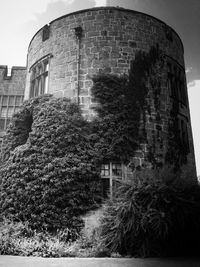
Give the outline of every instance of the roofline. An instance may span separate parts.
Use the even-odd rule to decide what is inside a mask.
[[[97,7],[85,9],[80,10],[69,13],[65,15],[59,17],[51,21],[50,23],[46,24],[46,25],[50,25],[56,21],[60,20],[61,19],[65,18],[69,16],[78,14],[90,11],[93,11],[105,9],[119,10],[128,12],[132,13],[141,14],[154,19],[158,21],[166,26],[167,26],[176,34],[179,39],[182,46],[183,52],[184,54],[184,46],[182,41],[178,33],[170,26],[163,21],[151,15],[139,11],[131,10],[133,9],[128,9],[121,7],[108,6],[106,6],[101,7]],[[28,50],[35,36],[43,29],[45,25],[43,27],[42,27],[35,33],[30,42],[28,48]]]
[[[9,69],[14,70],[26,70],[27,68],[28,67],[20,66],[13,66]],[[8,65],[0,65],[0,69],[8,69]]]

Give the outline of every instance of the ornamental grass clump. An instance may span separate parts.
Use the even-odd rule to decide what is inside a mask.
[[[24,103],[20,111],[14,117],[5,137],[4,160],[1,166],[0,173],[1,177],[0,198],[0,212],[1,216],[8,217],[15,221],[29,222],[29,226],[35,229],[43,229],[51,231],[56,231],[57,229],[66,228],[79,232],[83,225],[80,215],[91,209],[97,207],[100,200],[98,189],[99,179],[99,174],[97,170],[97,162],[94,149],[91,145],[88,123],[82,116],[79,108],[76,104],[65,98],[57,99],[50,96],[45,96],[30,100]],[[26,123],[28,117],[29,124]],[[26,133],[23,131],[26,127]]]
[[[136,257],[181,256],[199,256],[198,245],[200,234],[200,189],[197,185],[185,186],[183,183],[174,185],[167,185],[162,182],[156,181],[148,182],[140,181],[132,185],[125,185],[120,188],[116,198],[109,202],[105,207],[104,214],[102,218],[101,233],[100,233],[102,245],[111,252],[117,252],[123,255],[130,255]]]

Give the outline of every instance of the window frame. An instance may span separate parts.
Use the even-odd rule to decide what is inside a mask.
[[[187,90],[184,73],[184,69],[177,63],[173,60],[171,59],[167,61],[167,87],[171,98],[179,103],[183,108],[183,106],[188,107],[187,94]]]
[[[4,132],[6,129],[14,113],[16,113],[19,109],[23,102],[24,96],[25,95],[0,95],[0,124],[2,127],[0,126],[0,132]],[[5,114],[3,111],[3,117],[2,115],[2,111],[5,110]],[[12,112],[9,112],[9,110],[12,110]],[[9,101],[12,99],[13,99],[13,101]],[[4,100],[7,99],[6,101]],[[19,102],[18,100],[19,98]]]
[[[109,185],[108,192],[110,196],[111,200],[113,196],[113,192],[114,182],[122,182],[125,180],[126,180],[125,166],[123,163],[117,162],[106,162],[101,165],[101,172],[102,184],[104,184],[104,179],[106,183],[107,183],[109,179]],[[115,173],[115,170],[117,170],[117,173],[120,169],[120,173],[119,175]],[[103,196],[108,195],[106,194],[108,193],[103,191]],[[103,187],[104,189],[104,186]]]
[[[49,54],[47,55],[36,62],[32,65],[29,71],[30,73],[31,71],[30,78],[30,85],[29,98],[32,98],[43,95],[48,93],[49,81],[49,75],[50,59],[52,56],[53,55]]]

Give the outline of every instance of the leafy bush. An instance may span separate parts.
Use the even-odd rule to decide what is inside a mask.
[[[14,222],[11,220],[5,219],[1,221],[0,232],[0,255],[12,255],[31,256],[54,257],[59,257],[63,256],[68,255],[68,249],[70,242],[68,243],[64,242],[60,237],[63,236],[63,231],[60,231],[56,234],[52,235],[45,231],[41,232],[34,231],[29,227],[27,222],[24,223],[20,222]]]
[[[1,168],[0,211],[2,216],[9,217],[17,221],[28,221],[30,226],[36,229],[41,227],[52,231],[61,228],[66,228],[73,229],[78,232],[81,228],[83,223],[79,216],[89,210],[97,206],[100,201],[99,192],[99,178],[96,153],[90,142],[90,134],[88,124],[82,117],[78,106],[67,99],[56,99],[49,96],[34,99],[24,103],[20,112],[14,115],[12,122],[6,136],[5,143],[6,143],[5,152],[10,157],[5,159],[4,164]],[[29,113],[29,122],[32,121],[31,127],[28,124],[29,134],[24,134],[22,123],[27,117]]]
[[[101,231],[101,241],[103,246],[113,252],[118,252],[123,255],[128,255],[141,257],[156,256],[176,256],[197,255],[199,254],[197,242],[199,242],[200,234],[200,189],[197,185],[189,186],[183,183],[175,185],[167,185],[158,180],[149,182],[150,181],[140,180],[133,185],[125,185],[120,188],[116,198],[114,200],[107,203],[102,220]]]
[[[75,241],[69,240],[68,236],[70,229],[63,229],[56,232],[52,234],[46,231],[39,231],[33,230],[29,227],[27,222],[14,222],[8,219],[4,219],[1,221],[0,232],[0,255],[10,255],[29,256],[52,257],[91,257],[110,256],[109,250],[103,251],[99,245],[99,235],[98,230],[94,232],[92,236],[87,236],[82,231]]]

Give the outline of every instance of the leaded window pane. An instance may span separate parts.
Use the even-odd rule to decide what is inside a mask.
[[[3,104],[3,106],[7,106],[8,102],[8,96],[3,96],[2,106]]]
[[[22,103],[22,97],[20,96],[16,96],[16,106],[20,106]]]
[[[1,110],[1,117],[7,117],[7,107],[2,107]]]
[[[8,107],[8,112],[7,117],[12,117],[12,116],[14,112],[14,108],[12,107]]]
[[[9,104],[7,105],[12,106],[14,106],[14,99],[15,101],[14,96],[9,96]]]
[[[122,169],[121,164],[113,164],[112,167],[112,172],[114,176],[122,177]]]

